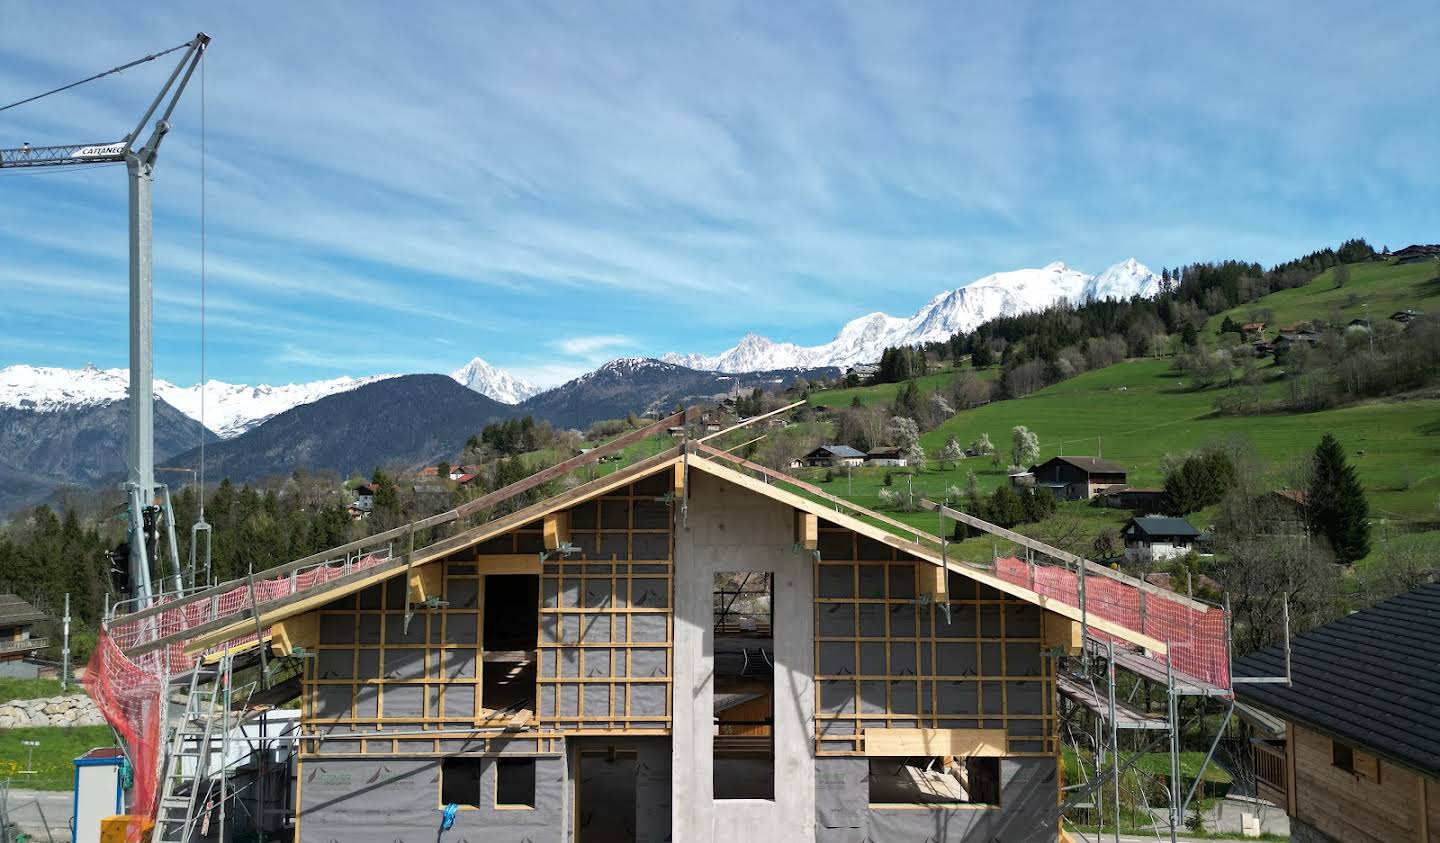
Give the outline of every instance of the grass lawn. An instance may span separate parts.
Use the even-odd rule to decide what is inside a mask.
[[[46,698],[62,695],[59,680],[42,678],[26,679],[0,677],[0,702]],[[82,689],[78,683],[72,683],[69,693],[81,693]]]
[[[73,785],[74,769],[73,760],[93,748],[114,746],[113,734],[109,726],[81,726],[68,728],[54,727],[19,728],[0,730],[0,779],[9,779],[13,787],[38,790],[69,790]],[[21,744],[23,740],[37,740],[40,745],[34,749],[33,760],[35,775],[22,775],[20,771],[26,769],[28,747]]]
[[[857,396],[864,405],[893,403],[898,392],[905,384],[888,383],[860,387],[812,391],[809,403],[815,406],[840,407],[849,406]],[[955,376],[954,368],[916,378],[917,388],[923,393],[939,390],[943,393]],[[993,381],[999,378],[1000,367],[992,367],[973,372],[977,380]]]

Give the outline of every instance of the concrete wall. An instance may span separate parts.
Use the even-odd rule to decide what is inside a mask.
[[[676,542],[673,771],[673,839],[686,842],[810,840],[815,836],[815,787],[813,741],[813,557],[794,548],[793,509],[698,471],[689,473],[689,522],[679,526]],[[713,800],[713,665],[712,592],[715,572],[768,571],[774,574],[775,739],[775,800]]]
[[[562,755],[536,757],[535,808],[522,810],[494,808],[495,774],[493,763],[486,766],[481,777],[481,807],[459,811],[453,829],[439,837],[442,812],[439,802],[441,758],[409,758],[392,756],[369,758],[310,758],[301,765],[299,843],[434,843],[438,838],[448,843],[562,843],[567,836],[566,763]]]
[[[1000,763],[1000,804],[995,807],[872,808],[868,807],[868,759],[863,757],[824,757],[815,759],[815,778],[817,782],[816,840],[822,843],[867,843],[874,840],[889,843],[952,843],[959,841],[1053,841],[1057,839],[1055,809],[1057,805],[1056,760],[1052,757],[1003,758]]]

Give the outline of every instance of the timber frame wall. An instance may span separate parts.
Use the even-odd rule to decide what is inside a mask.
[[[900,551],[842,528],[820,527],[818,539],[819,561],[815,564],[816,754],[822,756],[864,755],[866,728],[1005,729],[1008,756],[1054,756],[1058,751],[1055,678],[1056,661],[1045,656],[1043,609],[952,572],[948,576],[949,623],[940,607],[920,598],[922,572],[930,575],[930,563],[908,560]]]
[[[559,513],[566,532],[557,538],[579,551],[565,556],[552,551],[544,558],[546,522],[536,521],[420,569],[408,579],[400,575],[314,611],[317,620],[315,658],[304,659],[302,718],[307,733],[323,732],[331,737],[307,752],[417,752],[427,741],[343,736],[384,730],[465,733],[526,723],[512,712],[489,712],[483,706],[485,575],[528,573],[539,576],[537,708],[528,724],[534,731],[507,738],[539,741],[533,752],[555,751],[561,734],[669,734],[671,724],[673,561],[672,473],[661,472]],[[414,608],[406,629],[407,602],[416,599],[416,578],[427,579],[443,604],[437,609]]]

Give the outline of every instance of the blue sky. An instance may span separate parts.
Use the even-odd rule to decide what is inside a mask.
[[[907,315],[936,293],[991,272],[1059,260],[1092,272],[1131,255],[1153,267],[1236,256],[1272,263],[1358,234],[1392,247],[1440,240],[1440,90],[1435,86],[1440,14],[1432,4],[1254,3],[523,3],[6,4],[0,34],[0,104],[15,100],[208,32],[216,39],[207,60],[209,376],[237,382],[285,382],[373,372],[450,371],[474,356],[550,384],[618,355],[721,350],[749,330],[800,343],[825,342],[846,319],[875,310]],[[125,181],[122,167],[0,175],[0,364],[125,366]],[[156,188],[157,373],[182,384],[198,379],[200,88],[188,92],[161,155]],[[170,68],[169,58],[0,115],[0,146],[116,140],[129,129]]]

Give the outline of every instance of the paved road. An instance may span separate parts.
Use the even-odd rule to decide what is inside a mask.
[[[72,793],[68,791],[31,791],[11,789],[9,793],[9,804],[13,821],[17,823],[18,830],[29,834],[34,840],[46,843],[52,839],[55,843],[68,843],[70,839],[69,823],[72,807]]]

